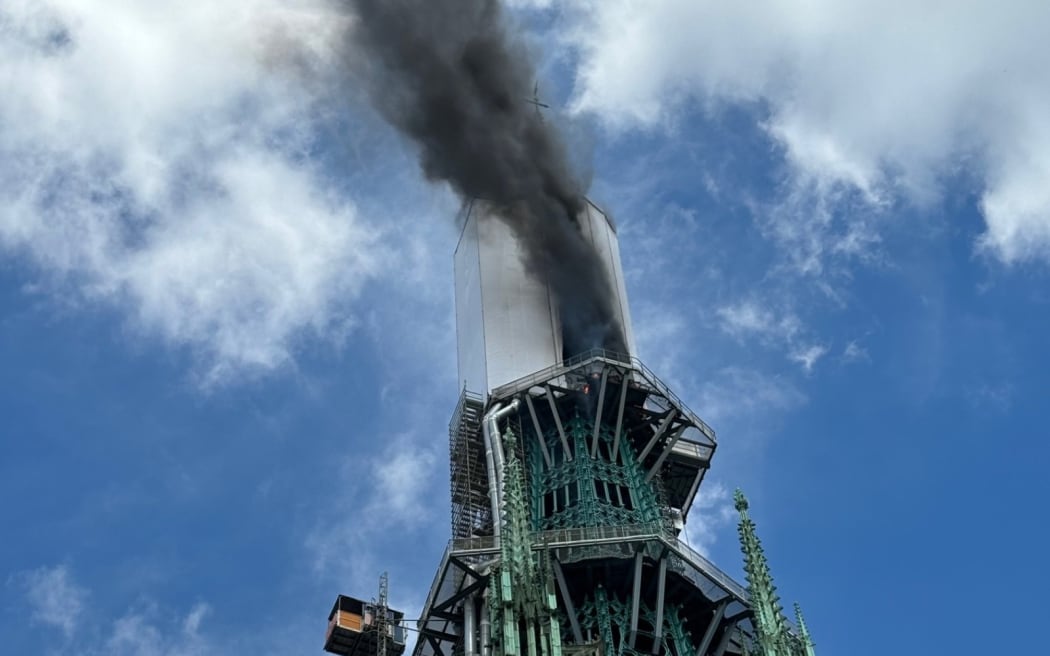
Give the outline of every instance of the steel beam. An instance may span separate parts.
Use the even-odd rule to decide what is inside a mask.
[[[488,583],[488,580],[480,579],[461,590],[439,604],[433,607],[432,612],[445,610],[449,608],[459,601],[466,598],[476,592],[483,589]]]
[[[753,617],[753,612],[750,608],[746,608],[740,611],[733,615],[727,618],[728,623],[736,624],[746,618]]]
[[[454,565],[464,572],[464,574],[476,580],[487,579],[487,576],[480,574],[469,564],[464,561],[460,558],[454,555],[448,555],[448,562]]]
[[[726,610],[729,604],[729,599],[722,601],[714,610],[712,619],[711,619],[703,637],[694,656],[707,656],[711,643],[718,628],[724,616]]]
[[[564,576],[560,563],[556,559],[552,558],[553,569],[561,594],[570,623],[576,645],[583,645],[582,632],[577,618],[575,609]]]
[[[609,371],[609,366],[603,368],[601,380],[593,431],[590,457],[594,458],[597,456],[598,444],[605,396]]]
[[[460,640],[460,636],[427,628],[423,628],[419,630],[421,634],[437,640],[454,644]]]
[[[540,446],[541,452],[548,468],[549,469],[553,467],[553,463],[546,444],[544,434],[538,421],[538,418],[530,395],[527,391],[524,395],[526,403],[533,425],[536,436]]]
[[[434,651],[435,656],[444,656],[444,652],[442,648],[439,640],[429,633],[424,630],[420,632],[426,639],[431,646]]]
[[[615,425],[612,461],[615,465],[619,458],[619,453],[618,449],[621,436],[621,431],[629,383],[630,370],[623,373],[621,384],[621,390],[618,408],[617,420]]]
[[[545,385],[546,394],[550,407],[563,447],[566,461],[571,461],[573,458],[560,417],[554,397],[553,392],[549,385]]]
[[[649,482],[652,478],[659,470],[665,460],[671,452],[688,425],[683,423],[679,428],[675,430],[661,454],[646,476],[645,481]]]
[[[727,622],[726,624],[724,633],[715,651],[711,656],[723,656],[731,640],[736,627],[736,622]]]
[[[638,463],[642,463],[671,423],[677,416],[677,410],[672,408],[665,417],[651,439],[637,459]]]
[[[641,579],[643,559],[643,553],[639,550],[635,556],[634,578],[632,592],[631,620],[628,644],[632,649],[634,648],[638,627],[641,586]]]
[[[655,634],[651,654],[659,654],[662,644],[664,620],[664,610],[667,561],[666,553],[660,560],[658,573],[657,604],[655,626]]]
[[[699,487],[705,475],[706,469],[701,467],[698,471],[683,504],[683,520],[687,519],[688,512],[697,493]]]

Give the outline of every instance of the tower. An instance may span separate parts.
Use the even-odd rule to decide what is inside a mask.
[[[525,269],[512,231],[478,205],[464,208],[460,241],[455,254],[458,352],[462,392],[450,424],[451,538],[422,611],[414,656],[612,656],[632,655],[719,656],[747,653],[758,628],[747,590],[678,538],[717,447],[715,433],[636,357],[615,226],[601,210],[588,202],[578,220],[580,231],[598,254],[614,298],[610,301],[628,352],[610,352],[599,347],[580,353],[564,353],[561,314],[571,312]]]
[[[458,361],[461,394],[450,423],[451,537],[423,606],[414,656],[814,656],[813,644],[796,605],[797,630],[784,617],[744,496],[735,496],[748,588],[743,587],[679,538],[717,446],[714,432],[636,357],[614,223],[589,201],[576,220],[581,235],[596,255],[609,291],[606,316],[625,352],[602,349],[602,345],[575,353],[562,329],[574,311],[536,276],[529,274],[513,231],[479,204],[467,205],[461,217],[462,232],[455,256]],[[363,602],[340,596],[331,614],[326,650],[347,656],[379,656],[404,649],[400,612],[386,611],[379,622],[359,618]],[[572,325],[574,342],[582,335],[578,321]],[[385,608],[385,577],[377,607]],[[609,325],[593,334],[610,334]]]

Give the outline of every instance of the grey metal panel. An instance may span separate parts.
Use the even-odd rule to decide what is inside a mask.
[[[585,211],[589,236],[610,277],[611,288],[616,298],[615,306],[618,310],[619,318],[624,331],[628,353],[633,355],[636,351],[626,289],[622,267],[616,230],[611,220],[600,208],[588,201]]]
[[[552,310],[552,301],[548,290],[525,271],[517,242],[508,226],[501,221],[485,214],[483,203],[474,203],[466,215],[460,241],[455,253],[456,309],[459,374],[461,386],[486,396],[495,387],[557,363],[560,359],[560,336]]]
[[[478,222],[482,281],[482,296],[488,390],[554,364],[560,360],[557,335],[551,312],[552,301],[549,290],[526,271],[522,261],[520,248],[510,229],[503,221],[482,217]]]
[[[488,389],[486,371],[481,289],[481,272],[477,222],[471,220],[468,213],[454,256],[455,296],[459,385],[471,391],[484,394]]]
[[[509,382],[559,363],[561,359],[562,340],[560,319],[550,290],[527,272],[522,262],[520,249],[511,229],[502,221],[486,213],[484,203],[475,202],[466,211],[462,233],[455,253],[456,309],[460,385],[487,397],[490,391]],[[624,331],[629,354],[634,352],[634,341],[615,229],[604,213],[588,201],[580,218],[581,231],[594,247],[610,278],[610,286],[616,297],[614,304]]]

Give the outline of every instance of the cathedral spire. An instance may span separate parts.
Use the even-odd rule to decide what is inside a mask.
[[[801,656],[815,656],[815,646],[812,640],[804,620],[802,612],[799,604],[795,602],[794,606],[796,621],[798,629],[798,637],[801,648]]]
[[[754,523],[748,515],[749,503],[739,488],[734,495],[735,506],[740,515],[740,520],[738,529],[744,558],[744,566],[751,606],[754,615],[755,639],[760,656],[792,656],[783,612],[761,544],[757,536]]]

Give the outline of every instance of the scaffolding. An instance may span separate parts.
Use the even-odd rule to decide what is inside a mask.
[[[452,536],[459,538],[492,533],[492,518],[481,431],[481,422],[484,405],[483,398],[464,389],[449,424],[450,484]]]
[[[526,480],[527,487],[548,493],[552,478],[580,480],[595,478],[602,482],[594,492],[605,504],[627,509],[605,519],[610,523],[624,523],[632,512],[632,496],[646,496],[649,489],[654,490],[665,515],[669,509],[679,523],[685,519],[717,447],[713,430],[684,405],[639,359],[598,349],[495,389],[487,400],[468,390],[463,390],[450,423],[450,477],[453,538],[492,535],[492,515],[481,422],[487,410],[516,399],[518,406],[503,422],[520,437],[513,445],[521,461],[529,464],[532,474]],[[573,487],[564,479],[565,495],[571,495]],[[576,493],[590,499],[590,492],[578,488]],[[558,508],[567,508],[568,496]],[[555,527],[549,520],[541,528]]]
[[[455,656],[474,648],[463,641],[489,618],[493,625],[477,644],[480,656],[500,653],[526,656],[561,651],[562,656],[631,656],[642,651],[682,656],[687,645],[700,646],[700,630],[714,625],[712,638],[724,642],[723,653],[739,654],[742,643],[736,633],[750,629],[746,591],[677,538],[716,449],[715,433],[637,359],[605,351],[592,351],[494,389],[487,398],[464,389],[449,424],[452,539],[424,608],[415,656]],[[505,468],[497,459],[493,473],[487,468],[486,441],[499,439],[506,456]],[[548,612],[535,591],[546,588],[553,597]],[[490,479],[502,489],[490,496]],[[493,417],[486,439],[486,417]],[[501,517],[493,518],[493,508],[499,506]],[[501,521],[501,531],[494,530],[493,521]]]

